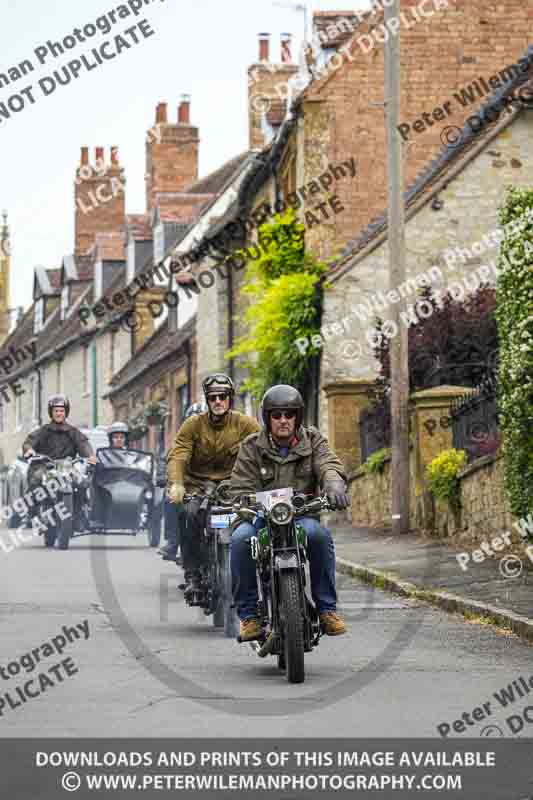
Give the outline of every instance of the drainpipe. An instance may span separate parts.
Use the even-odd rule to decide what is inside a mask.
[[[228,349],[232,350],[234,342],[234,323],[233,316],[234,312],[233,291],[233,275],[231,266],[228,264],[228,345]],[[234,382],[235,376],[234,359],[229,359],[229,376]]]
[[[186,351],[187,363],[187,407],[191,405],[192,401],[192,353],[191,342],[190,338],[185,341],[184,345],[185,353]]]
[[[92,390],[92,427],[96,427],[98,424],[98,397],[97,393],[98,389],[97,374],[97,352],[96,345],[97,339],[95,335],[90,345],[91,349]]]

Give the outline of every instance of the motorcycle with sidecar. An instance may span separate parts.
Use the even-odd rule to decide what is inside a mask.
[[[129,535],[146,534],[150,547],[158,547],[161,533],[161,515],[156,507],[156,487],[153,455],[147,451],[106,447],[97,449],[96,462],[93,469],[90,491],[90,507],[87,533]]]

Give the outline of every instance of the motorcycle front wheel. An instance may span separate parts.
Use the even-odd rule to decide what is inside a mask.
[[[67,519],[61,519],[58,524],[58,536],[57,538],[58,548],[63,550],[68,549],[73,532],[73,524],[74,520],[73,515],[73,494],[63,494],[62,501],[68,513]]]
[[[304,648],[304,634],[303,617],[300,600],[300,589],[297,572],[282,571],[279,578],[280,592],[280,617],[282,622],[283,634],[284,659],[280,659],[281,665],[278,660],[278,666],[282,669],[282,665],[285,661],[286,675],[289,683],[302,683],[305,679]]]
[[[213,560],[212,575],[212,589],[214,594],[215,606],[213,616],[213,624],[215,628],[224,628],[225,620],[224,595],[223,574],[223,567],[222,563],[224,546],[220,544],[217,545],[215,536],[213,539],[213,547],[212,556]]]

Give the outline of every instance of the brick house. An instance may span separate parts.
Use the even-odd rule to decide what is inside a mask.
[[[383,228],[383,214],[387,207],[386,134],[383,116],[384,45],[375,41],[383,19],[380,11],[375,14],[357,15],[357,25],[348,14],[346,26],[338,27],[343,12],[320,12],[314,16],[315,31],[325,33],[321,56],[323,69],[310,59],[290,76],[264,68],[265,84],[261,85],[261,72],[253,87],[254,110],[260,108],[262,123],[253,125],[253,143],[260,147],[260,131],[265,138],[255,174],[239,192],[240,209],[254,210],[263,202],[273,203],[301,187],[310,187],[298,214],[307,227],[306,246],[321,258],[334,258],[332,269],[333,286],[324,297],[324,325],[339,325],[360,292],[388,290],[383,251],[378,271],[373,263],[354,258],[363,243]],[[440,137],[445,128],[463,129],[468,119],[479,113],[491,95],[514,91],[527,77],[527,46],[531,36],[531,16],[520,0],[507,0],[501,6],[489,8],[477,0],[467,5],[451,0],[434,4],[432,15],[414,22],[415,2],[402,2],[402,13],[409,24],[402,26],[402,121],[405,138],[405,179],[410,198],[420,198],[444,163],[449,164],[448,181],[462,152],[461,147],[444,147]],[[317,200],[311,187],[317,177],[353,156],[357,163],[356,177],[338,179],[325,195],[335,194],[343,210],[326,220],[319,217]],[[491,181],[484,199],[491,202],[489,229],[494,223],[505,180],[528,181],[527,160],[513,143],[514,155],[503,166],[493,157],[498,180]],[[325,343],[319,386],[347,379],[373,380],[375,364],[338,360],[337,350],[330,351]],[[432,254],[446,242],[456,241],[460,224],[451,222],[428,207],[424,237],[413,238],[410,250],[420,251],[420,241],[433,240]],[[280,97],[290,98],[289,110],[277,126],[267,122]],[[320,391],[319,425],[328,428],[327,395]],[[407,256],[410,271],[427,262],[425,253],[417,257]],[[237,294],[231,300],[235,316],[245,307],[245,300]],[[488,225],[477,217],[470,209],[467,217],[478,225]],[[521,112],[522,126],[528,118],[527,110]],[[499,120],[510,117],[507,111],[500,111]]]

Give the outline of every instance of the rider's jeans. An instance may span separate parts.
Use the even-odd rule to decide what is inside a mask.
[[[298,523],[305,529],[308,541],[307,551],[310,565],[311,593],[319,612],[335,611],[337,598],[335,586],[335,550],[330,531],[320,525],[319,521],[310,517],[298,518]],[[239,618],[242,620],[257,616],[257,604],[258,600],[255,562],[251,554],[250,539],[264,523],[259,519],[255,526],[248,522],[241,523],[232,534],[230,552],[233,596]]]
[[[165,498],[164,504],[165,526],[165,530],[169,547],[169,552],[175,556],[177,552],[178,547],[181,543],[182,531],[185,524],[185,511],[182,504],[176,505],[170,502],[169,498]]]

